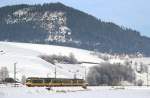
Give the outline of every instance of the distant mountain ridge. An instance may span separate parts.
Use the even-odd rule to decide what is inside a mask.
[[[24,42],[37,43],[52,44],[68,46],[86,49],[90,50],[94,50],[102,52],[112,53],[116,53],[123,54],[121,53],[130,54],[134,54],[138,52],[143,54],[147,56],[150,56],[150,47],[149,42],[150,44],[150,38],[142,36],[141,36],[139,32],[134,30],[119,26],[113,23],[109,22],[104,22],[88,14],[75,9],[64,5],[61,3],[49,3],[51,4],[35,5],[26,5],[24,4],[20,5],[8,6],[0,8],[0,40],[3,41],[9,41]]]

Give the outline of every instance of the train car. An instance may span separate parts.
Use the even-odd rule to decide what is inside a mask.
[[[83,86],[81,87],[86,88],[87,86],[87,82],[86,84],[85,80],[81,79],[74,79],[60,78],[40,78],[34,77],[30,77],[26,79],[26,85],[29,87],[54,87],[69,86]]]

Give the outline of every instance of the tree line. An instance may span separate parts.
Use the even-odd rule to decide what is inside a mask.
[[[88,73],[87,80],[90,86],[91,85],[95,86],[102,85],[106,85],[111,86],[122,85],[121,82],[123,81],[127,81],[131,83],[134,83],[135,79],[135,74],[133,70],[130,66],[126,66],[119,64],[101,63],[103,64],[101,64],[98,66],[96,66],[92,67]]]

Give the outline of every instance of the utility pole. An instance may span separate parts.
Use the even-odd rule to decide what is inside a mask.
[[[77,79],[77,73],[80,71],[78,70],[77,70],[73,72],[74,74],[74,79]]]
[[[149,67],[148,65],[147,74],[147,88],[149,85]]]
[[[14,80],[16,80],[16,64],[18,63],[14,63]]]
[[[76,72],[74,72],[74,79],[76,79]]]
[[[149,78],[148,80],[149,76],[147,71],[147,88],[149,85]]]
[[[86,69],[86,65],[85,68],[85,81],[86,79],[86,75],[87,73]]]
[[[54,76],[56,80],[57,76],[57,67],[56,69],[57,60],[54,60],[54,67],[55,65],[54,74],[56,76]]]
[[[14,82],[16,83],[16,72],[17,74],[16,70],[16,66],[17,62],[15,62],[14,65]],[[15,84],[15,85],[16,85],[17,84]]]
[[[54,73],[55,75],[55,79],[58,78],[56,77],[57,75],[56,63],[55,65],[55,69]]]

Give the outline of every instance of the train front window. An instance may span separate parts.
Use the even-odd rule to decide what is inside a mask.
[[[29,80],[26,80],[26,82],[31,82],[30,78]]]

